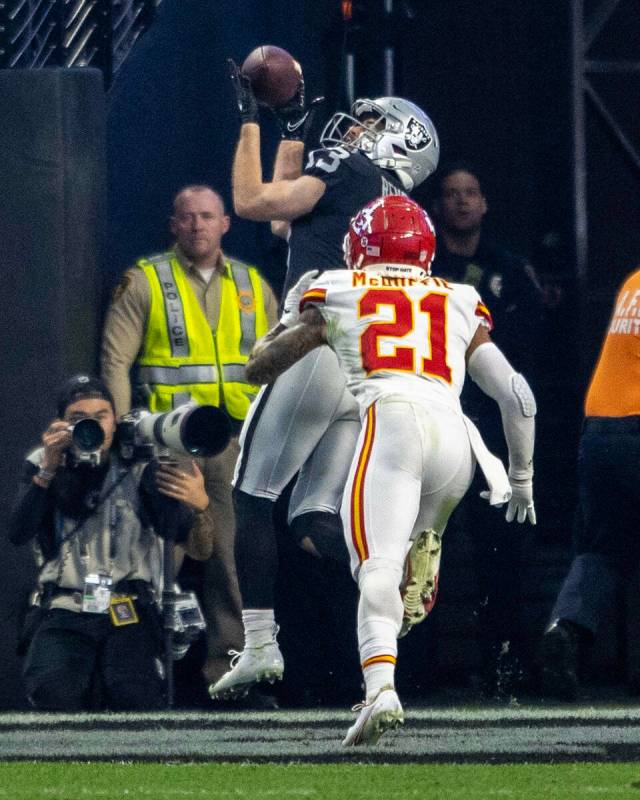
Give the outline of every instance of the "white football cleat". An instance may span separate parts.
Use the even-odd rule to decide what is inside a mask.
[[[404,607],[402,625],[397,638],[401,638],[408,633],[411,628],[424,620],[435,604],[438,584],[441,550],[441,535],[430,529],[419,534],[413,542],[405,563],[405,578],[401,587],[401,593]]]
[[[216,683],[209,686],[208,691],[212,699],[231,699],[246,695],[250,687],[261,682],[273,683],[282,679],[284,670],[284,659],[276,642],[270,642],[259,647],[250,647],[241,652],[235,651],[228,651],[233,657],[230,664],[231,668]]]
[[[353,711],[359,711],[359,715],[354,725],[350,727],[345,738],[342,742],[343,746],[351,746],[375,744],[386,730],[398,728],[405,721],[402,707],[396,691],[391,687],[386,687],[381,689],[375,699],[370,703],[365,703],[354,706]]]

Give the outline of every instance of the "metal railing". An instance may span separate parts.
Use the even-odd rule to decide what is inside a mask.
[[[103,70],[105,84],[109,86],[138,38],[150,25],[161,0],[0,0],[0,68],[36,69],[49,66],[70,67],[92,66]]]

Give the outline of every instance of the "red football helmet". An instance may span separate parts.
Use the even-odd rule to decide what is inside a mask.
[[[377,199],[367,204],[351,219],[343,246],[346,266],[351,269],[360,269],[383,264],[400,264],[418,266],[428,275],[435,252],[436,240],[434,227],[427,213],[415,202],[406,196],[396,195],[388,195]]]

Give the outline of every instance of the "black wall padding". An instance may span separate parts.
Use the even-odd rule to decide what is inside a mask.
[[[0,70],[0,261],[2,278],[0,324],[2,347],[0,351],[1,420],[0,505],[0,709],[19,708],[25,703],[20,686],[19,664],[14,655],[17,617],[35,576],[30,547],[16,548],[7,541],[6,523],[23,457],[38,441],[54,410],[53,396],[63,379],[76,372],[96,368],[104,240],[105,196],[105,99],[101,72],[93,69],[45,69],[41,70]]]

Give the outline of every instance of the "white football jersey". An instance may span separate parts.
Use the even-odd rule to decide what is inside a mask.
[[[347,378],[347,385],[362,406],[368,406],[380,397],[399,394],[442,404],[460,411],[459,398],[465,378],[465,353],[479,325],[492,326],[490,313],[473,286],[449,283],[440,278],[396,276],[373,271],[333,270],[319,275],[302,298],[301,310],[313,304],[327,321],[329,345],[336,353]]]

